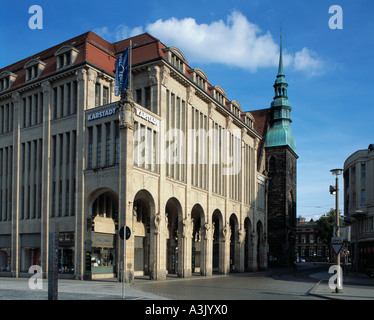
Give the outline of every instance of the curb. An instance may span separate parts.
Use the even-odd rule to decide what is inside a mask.
[[[343,299],[339,299],[341,298],[327,296],[320,294],[314,293],[314,292],[318,286],[323,281],[328,280],[326,279],[321,279],[318,283],[311,288],[306,294],[306,295],[313,296],[329,300],[345,300]]]

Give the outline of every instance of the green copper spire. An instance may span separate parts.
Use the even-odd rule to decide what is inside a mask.
[[[270,128],[266,136],[265,147],[288,146],[297,154],[295,140],[291,128],[291,122],[290,113],[292,109],[288,100],[287,91],[288,85],[286,81],[283,69],[282,42],[282,34],[280,40],[280,51],[278,71],[274,85],[275,95],[271,104],[270,113]]]
[[[280,49],[279,64],[277,77],[279,77],[284,76],[283,65],[282,47],[282,35],[281,33],[280,40]]]

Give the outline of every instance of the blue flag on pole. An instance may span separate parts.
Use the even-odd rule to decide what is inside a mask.
[[[114,92],[116,96],[121,95],[123,91],[123,90],[127,88],[129,84],[129,49],[127,48],[116,61],[115,64],[116,71],[115,78],[115,83]]]

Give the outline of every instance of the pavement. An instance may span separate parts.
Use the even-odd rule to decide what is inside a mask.
[[[374,279],[370,278],[364,274],[358,274],[351,272],[343,274],[343,287],[342,292],[337,293],[329,287],[329,279],[334,275],[325,271],[319,271],[310,275],[310,278],[318,282],[306,294],[324,299],[343,300],[374,300]],[[83,281],[64,279],[58,279],[58,300],[122,300],[123,294],[123,285],[114,279]],[[0,300],[48,300],[48,281],[45,279],[13,278],[0,277]],[[125,289],[125,294],[126,300],[168,300],[167,298],[154,294],[136,289],[134,285],[126,284]],[[270,269],[266,271],[253,273],[250,276],[257,277],[271,276],[275,271]],[[167,281],[184,281],[184,279],[179,278],[167,277]],[[136,279],[135,284],[141,282],[148,282],[151,280],[141,279]],[[201,279],[201,277],[193,277],[187,279]],[[216,277],[213,274],[212,278]],[[223,276],[217,276],[218,278]]]
[[[366,275],[366,274],[350,272],[346,273],[343,273],[343,288],[337,294],[334,289],[330,288],[329,282],[333,274],[326,271],[311,274],[311,278],[319,280],[319,282],[307,293],[310,295],[322,298],[333,300],[374,300],[374,279]]]
[[[115,279],[84,281],[65,279],[58,279],[58,300],[123,300],[123,285]],[[5,278],[0,278],[0,300],[48,300],[48,280],[42,279],[37,280],[25,278]],[[166,298],[150,293],[141,291],[134,288],[130,284],[126,284],[124,296],[126,300],[165,300]],[[29,280],[31,282],[31,289]]]

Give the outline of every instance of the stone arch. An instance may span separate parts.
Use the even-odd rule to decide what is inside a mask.
[[[212,246],[213,244],[212,257],[212,268],[213,272],[224,273],[224,257],[222,256],[224,253],[223,236],[222,232],[223,226],[223,216],[220,210],[216,208],[212,215],[212,231],[213,241]]]
[[[230,240],[229,238],[230,244],[230,271],[238,271],[240,267],[239,266],[240,255],[239,248],[239,224],[238,219],[235,213],[231,213],[229,220],[230,232]]]
[[[203,249],[204,243],[202,234],[203,232],[203,227],[205,223],[205,217],[203,207],[199,204],[195,204],[191,210],[192,234],[192,273],[196,272],[200,272],[202,264],[202,254],[204,251],[204,247]]]
[[[136,231],[134,234],[134,268],[135,276],[144,275],[148,275],[152,277],[156,254],[152,249],[155,241],[155,231],[158,227],[156,219],[155,206],[154,198],[148,190],[142,189],[137,192],[133,201],[133,211],[134,227]]]
[[[91,249],[89,255],[90,262],[86,261],[86,263],[91,263],[91,277],[94,279],[104,277],[113,277],[117,272],[117,266],[119,261],[117,236],[116,234],[118,230],[118,217],[119,199],[117,194],[111,188],[99,188],[91,193],[88,197],[88,206],[87,229],[91,229],[87,240],[91,242]],[[62,255],[65,257],[70,255],[64,253]]]
[[[180,254],[181,241],[182,237],[182,224],[183,214],[182,207],[178,199],[172,196],[167,202],[165,206],[165,217],[167,225],[166,238],[166,269],[169,274],[180,274],[178,273]]]
[[[253,242],[252,225],[251,220],[247,216],[244,221],[244,230],[245,234],[244,243],[244,270],[247,271],[252,269],[253,249],[252,251]]]

